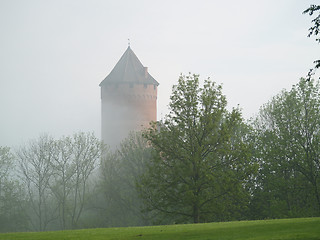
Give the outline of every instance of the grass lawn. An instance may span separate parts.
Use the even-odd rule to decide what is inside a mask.
[[[223,240],[271,240],[287,240],[291,239],[312,240],[320,239],[320,218],[301,218],[299,219],[265,220],[261,221],[245,221],[201,224],[172,225],[164,226],[142,227],[118,228],[92,229],[75,230],[48,232],[11,233],[0,234],[0,240],[58,240],[104,240],[141,239],[164,240],[176,239]]]

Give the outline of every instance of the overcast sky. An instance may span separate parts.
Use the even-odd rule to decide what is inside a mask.
[[[314,60],[319,58],[320,47],[313,38],[307,38],[308,29],[311,25],[311,17],[301,13],[313,3],[318,5],[320,1],[296,0],[231,0],[227,1],[217,0],[163,0],[159,1],[143,0],[19,0],[0,0],[0,146],[15,147],[46,132],[56,137],[82,131],[93,131],[100,138],[100,91],[99,84],[110,72],[127,48],[129,37],[132,49],[149,72],[160,84],[158,91],[158,119],[164,116],[167,112],[172,85],[176,83],[180,73],[186,74],[190,72],[200,74],[201,80],[208,77],[217,82],[223,84],[223,92],[227,97],[230,107],[239,104],[243,111],[244,117],[248,119],[258,112],[259,107],[284,88],[288,89],[307,73]]]

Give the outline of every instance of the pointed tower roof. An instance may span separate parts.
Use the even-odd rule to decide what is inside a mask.
[[[146,66],[145,68],[132,50],[129,45],[127,49],[124,53],[118,62],[108,76],[101,82],[99,86],[102,86],[109,83],[124,83],[141,84],[145,84],[160,85],[148,72]]]

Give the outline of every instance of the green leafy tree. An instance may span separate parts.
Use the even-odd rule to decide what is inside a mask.
[[[250,155],[250,145],[245,141],[247,128],[242,120],[240,111],[234,108],[230,113],[226,108],[227,102],[225,97],[222,93],[222,87],[209,80],[205,80],[204,87],[199,87],[199,79],[197,75],[180,76],[178,84],[174,86],[169,106],[170,112],[164,121],[156,124],[151,128],[144,135],[156,152],[153,156],[147,172],[142,177],[140,183],[140,192],[146,203],[149,210],[160,214],[177,222],[194,222],[194,223],[218,220],[240,219],[242,211],[246,208],[248,198],[248,192],[245,188],[246,182],[253,170],[249,163]]]
[[[319,160],[320,152],[320,98],[319,83],[315,83],[313,80],[308,81],[301,79],[297,85],[293,86],[290,91],[284,91],[275,97],[267,104],[262,107],[255,124],[258,136],[257,147],[258,157],[260,160],[260,172],[257,184],[254,203],[256,208],[263,212],[262,216],[267,217],[291,217],[319,215],[320,211],[320,164]]]

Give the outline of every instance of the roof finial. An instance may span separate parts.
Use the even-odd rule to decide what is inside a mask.
[[[128,37],[128,47],[130,47],[130,39]]]

